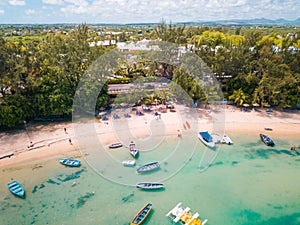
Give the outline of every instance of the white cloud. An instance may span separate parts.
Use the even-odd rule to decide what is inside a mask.
[[[6,12],[4,10],[0,9],[0,14],[4,14]]]
[[[30,15],[35,14],[35,10],[29,9],[25,11],[26,16],[27,15]]]
[[[25,0],[10,0],[8,1],[10,5],[18,6],[22,6],[26,5],[26,4]]]
[[[42,0],[43,3],[48,4],[55,5],[59,5],[63,4],[63,1],[61,0]]]
[[[300,0],[175,0],[99,0],[41,0],[44,4],[37,8],[29,7],[37,11],[45,11],[52,15],[43,14],[44,16],[40,15],[41,21],[46,20],[52,16],[51,21],[62,22],[82,22],[82,21],[94,23],[128,23],[151,22],[160,22],[163,17],[168,22],[201,21],[231,19],[244,19],[263,18],[276,19],[280,17],[291,20],[299,17],[300,5]],[[7,0],[10,4],[19,5],[24,5],[26,0]],[[60,5],[60,10],[57,10],[57,5]],[[7,14],[9,12],[5,9]]]

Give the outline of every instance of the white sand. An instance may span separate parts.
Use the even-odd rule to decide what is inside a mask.
[[[189,118],[189,109],[182,106],[176,106],[176,112],[161,113],[161,119],[156,119],[152,113],[147,113],[143,116],[136,116],[134,112],[131,113],[132,118],[120,120],[110,120],[106,123],[98,121],[95,122],[96,131],[102,145],[107,145],[122,140],[122,136],[126,135],[126,132],[130,132],[132,136],[139,138],[146,138],[155,135],[172,135],[177,136],[179,129],[183,136],[188,132],[196,132],[200,130],[206,130],[211,131],[214,126],[225,127],[225,133],[241,132],[246,133],[260,133],[264,132],[264,128],[268,127],[273,129],[272,134],[285,135],[300,137],[300,116],[299,112],[291,113],[277,111],[273,111],[273,115],[268,115],[265,109],[259,109],[261,112],[248,111],[250,112],[243,112],[238,108],[229,107],[225,110],[225,114],[208,112],[200,110],[195,114],[197,119],[193,118]],[[0,133],[0,156],[13,152],[13,156],[9,158],[4,158],[0,160],[0,168],[7,168],[19,166],[52,159],[60,157],[80,157],[81,155],[76,144],[76,139],[74,135],[73,124],[71,123],[61,122],[63,123],[51,123],[47,125],[28,126],[28,136],[25,131],[21,132]],[[32,141],[34,147],[38,147],[31,150],[28,146]],[[190,121],[191,129],[187,128],[186,121]],[[69,142],[70,137],[72,141],[72,146]],[[64,130],[65,126],[67,130],[66,134]],[[225,122],[222,116],[225,115]]]

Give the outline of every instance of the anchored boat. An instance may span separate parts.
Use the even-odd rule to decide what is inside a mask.
[[[108,146],[110,147],[108,148],[112,149],[119,148],[123,146],[122,143],[115,143]]]
[[[129,145],[130,154],[135,158],[137,158],[137,157],[139,153],[139,152],[136,145],[132,140]]]
[[[138,168],[137,171],[139,173],[151,171],[155,170],[160,168],[160,164],[157,162],[152,162],[148,164],[146,164]]]
[[[135,160],[126,160],[122,161],[122,164],[125,166],[131,167],[135,166],[136,163]]]
[[[207,132],[199,132],[198,134],[198,138],[207,146],[213,148],[215,147],[215,144],[211,135]]]
[[[149,214],[152,208],[152,203],[147,203],[134,217],[131,222],[130,225],[139,225],[143,223],[143,222]]]
[[[23,198],[25,195],[25,190],[23,186],[18,182],[14,180],[14,181],[11,182],[7,184],[8,188],[11,192],[13,194],[19,197]]]
[[[183,203],[179,202],[169,213],[165,215],[172,218],[173,220],[173,222],[177,223],[179,222],[184,225],[203,225],[209,220],[205,219],[204,221],[202,221],[197,217],[199,217],[199,213],[194,213],[194,214],[190,212],[190,208],[188,207],[184,208],[180,205]]]
[[[70,158],[61,158],[63,159],[59,159],[59,162],[64,165],[66,166],[73,167],[79,167],[80,165],[80,160],[78,160]]]
[[[273,142],[274,141],[270,139],[267,135],[261,134],[260,133],[260,137],[263,142],[268,146],[270,146],[272,147],[276,144]]]
[[[136,187],[142,189],[149,190],[160,189],[164,188],[164,184],[155,182],[142,182],[137,184],[136,183]]]

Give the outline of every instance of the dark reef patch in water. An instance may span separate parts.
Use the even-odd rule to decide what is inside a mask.
[[[267,220],[257,223],[254,224],[258,225],[267,225],[265,224],[280,225],[284,224],[293,225],[299,225],[300,217],[300,213],[292,213],[294,214],[286,215],[281,217],[275,218],[271,218]],[[253,225],[253,222],[249,221],[249,222],[244,225]]]
[[[132,197],[134,197],[134,193],[133,193],[129,194],[129,195],[122,198],[123,203],[124,202],[129,202],[127,201],[132,202]]]
[[[300,153],[296,152],[293,152],[289,150],[284,149],[280,150],[272,149],[259,149],[257,150],[247,151],[247,155],[246,153],[245,158],[250,159],[258,159],[256,158],[264,159],[268,159],[273,155],[283,155],[296,156],[300,155]]]
[[[49,179],[48,178],[47,183],[52,184],[60,185],[61,184],[51,179]]]
[[[82,169],[78,171],[76,171],[76,172],[69,175],[62,174],[58,175],[57,179],[62,182],[66,182],[71,180],[78,179],[80,178],[80,174],[86,170]]]
[[[231,165],[233,166],[238,164],[238,161],[232,161]]]
[[[219,161],[212,164],[209,164],[209,167],[218,166],[218,165],[222,165],[225,163],[221,161]]]
[[[86,194],[82,196],[77,199],[76,208],[79,208],[83,206],[86,202],[86,201],[95,195],[95,193],[91,192],[90,192],[86,193]]]
[[[253,222],[260,219],[261,218],[261,214],[251,210],[247,209],[241,211],[239,216],[242,217],[246,218],[248,221],[252,221]]]

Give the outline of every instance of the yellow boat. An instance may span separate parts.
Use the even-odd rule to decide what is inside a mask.
[[[143,223],[143,222],[149,214],[152,208],[152,203],[147,203],[134,217],[131,222],[130,225],[139,225]]]

